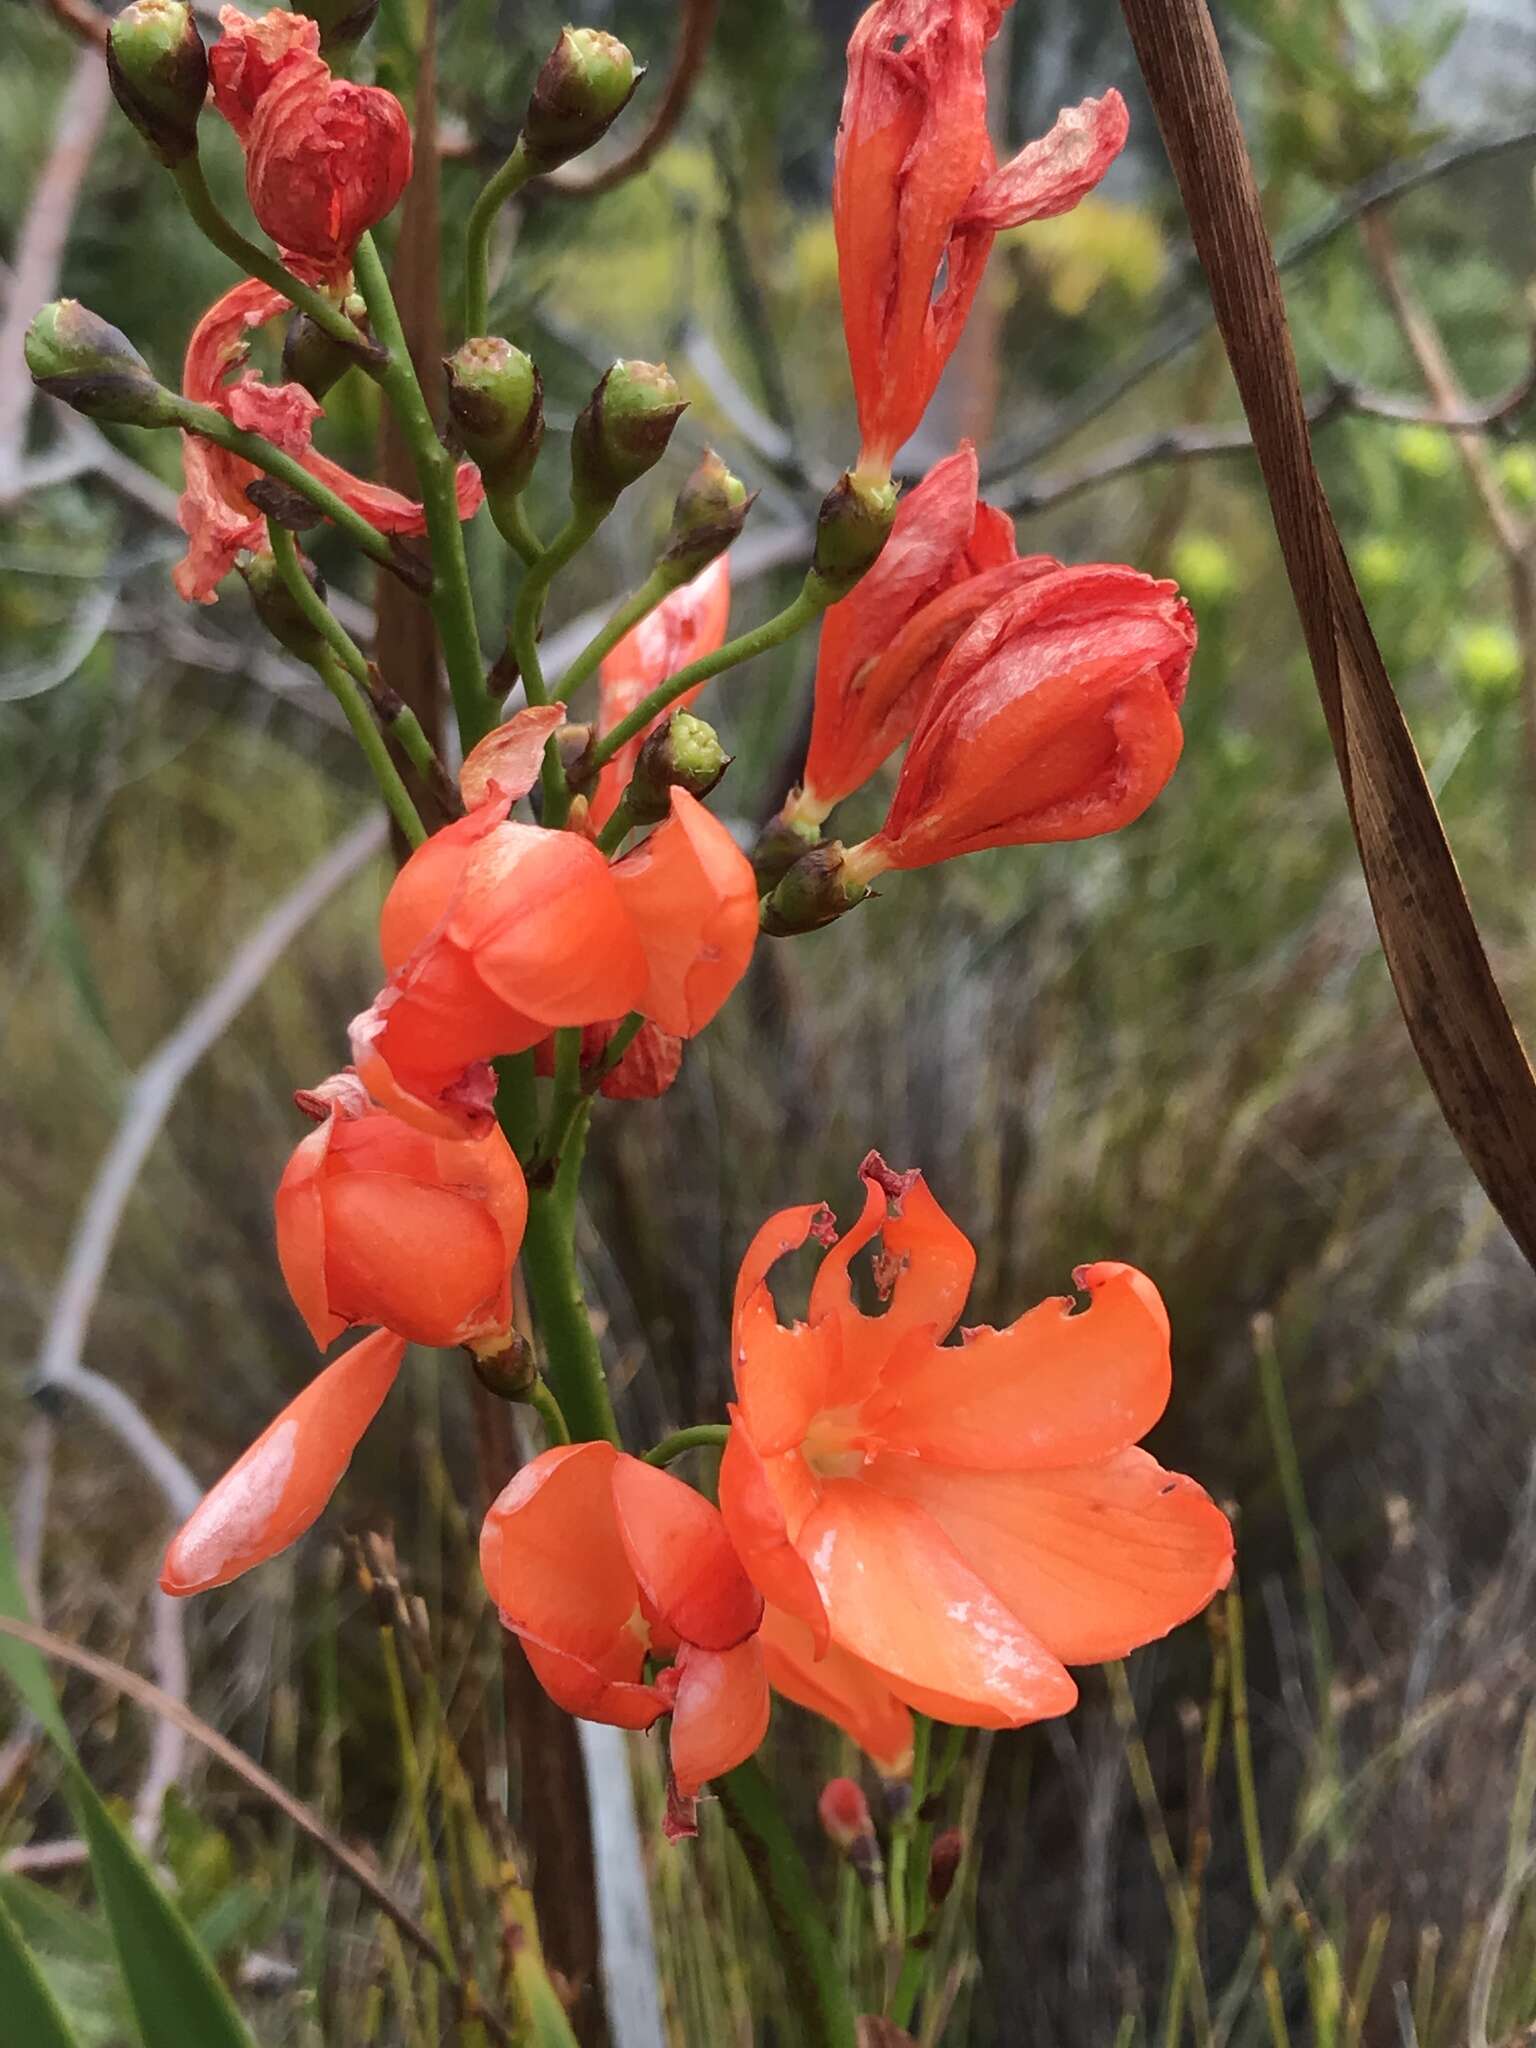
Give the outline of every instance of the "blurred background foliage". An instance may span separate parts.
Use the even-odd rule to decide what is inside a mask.
[[[1111,0],[1020,0],[998,45],[994,95],[1012,148],[1084,93],[1119,83],[1137,114],[1127,159],[1076,213],[1002,239],[968,339],[907,462],[913,476],[968,432],[1026,550],[1129,561],[1182,580],[1202,623],[1181,773],[1147,819],[1110,842],[989,855],[906,878],[830,934],[761,949],[748,981],[659,1104],[601,1105],[581,1237],[631,1440],[721,1413],[730,1378],[724,1310],[739,1253],[769,1208],[822,1194],[846,1211],[866,1148],[921,1166],[982,1253],[972,1319],[1006,1321],[1088,1258],[1126,1257],[1155,1274],[1174,1315],[1177,1392],[1152,1446],[1236,1506],[1246,1604],[1253,1777],[1229,1743],[1200,1758],[1231,1648],[1226,1614],[1134,1659],[1123,1698],[1090,1673],[1074,1717],[976,1750],[966,1768],[977,1942],[945,1922],[946,2042],[1094,2044],[1169,2039],[1170,1889],[1200,1902],[1199,1966],[1218,2038],[1235,2043],[1505,2041],[1536,2020],[1536,1905],[1529,1834],[1536,1767],[1536,1302],[1420,1080],[1379,958],[1325,733],[1251,460],[1181,446],[1233,426],[1236,410],[1155,134]],[[367,779],[321,690],[261,640],[239,587],[195,615],[169,589],[179,539],[160,504],[93,471],[28,489],[13,448],[0,468],[0,1127],[1,1475],[18,1505],[52,1460],[40,1604],[61,1633],[141,1664],[166,1513],[160,1495],[84,1405],[29,1406],[29,1374],[78,1209],[136,1068],[224,969],[260,919],[368,809]],[[711,441],[762,494],[737,571],[737,622],[764,617],[793,587],[796,533],[852,442],[827,191],[851,0],[723,0],[713,57],[681,129],[647,174],[589,202],[541,198],[507,223],[492,321],[537,355],[557,431],[615,353],[668,358],[694,402],[667,463],[557,590],[556,629],[640,574],[692,454]],[[1372,0],[1231,0],[1218,8],[1281,250],[1308,391],[1382,393],[1409,416],[1433,409],[1390,282],[1407,289],[1476,405],[1528,366],[1536,251],[1536,30],[1513,0],[1449,9]],[[201,1482],[212,1479],[313,1367],[272,1256],[269,1193],[297,1132],[289,1092],[332,1068],[377,978],[371,924],[389,871],[382,853],[333,894],[186,1082],[125,1215],[85,1357],[130,1392]],[[385,1529],[430,1620],[408,1662],[409,1712],[430,1765],[441,1716],[496,1755],[496,1644],[476,1600],[471,1543],[481,1483],[470,1394],[457,1360],[417,1358],[319,1537],[188,1616],[192,1703],[417,1890],[382,1633],[334,1532]],[[1515,1014],[1536,1020],[1531,853],[1536,840],[1536,409],[1476,438],[1335,403],[1318,435],[1320,466]],[[417,1986],[365,1909],[263,1808],[189,1761],[158,1850],[264,2043],[433,2040]],[[106,121],[69,231],[61,285],[125,328],[168,380],[198,311],[231,281],[122,121]],[[679,2044],[789,2040],[751,1894],[712,1814],[696,1850],[648,1851],[668,2017]],[[79,1875],[36,1852],[64,1826],[53,1780],[23,1731],[3,1756],[4,1888],[88,2044],[132,2040]],[[468,199],[503,149],[563,11],[538,0],[458,0],[444,9],[440,55],[448,305]],[[814,648],[797,644],[714,687],[704,703],[738,760],[716,803],[749,834],[799,766]],[[0,89],[0,236],[13,252],[80,48],[47,11],[10,1]],[[132,1801],[153,1725],[78,1677],[64,1699],[98,1785]],[[786,1809],[833,1891],[812,1808],[836,1748],[792,1709],[774,1735]],[[665,70],[676,5],[599,0],[587,12]],[[376,428],[372,386],[350,377],[326,408],[330,448],[365,467]],[[1390,201],[1390,244],[1361,237],[1361,185],[1419,164],[1434,172]],[[471,541],[483,619],[504,615],[508,574],[485,520]],[[175,445],[124,431],[118,453],[174,488]],[[206,158],[220,196],[241,205],[237,152],[208,122]],[[371,602],[355,560],[316,542],[336,587]],[[558,430],[537,484],[547,522],[561,492]],[[1281,1385],[1311,1523],[1287,1483]],[[646,1823],[659,1795],[646,1754],[636,1760]],[[879,788],[850,805],[849,832],[879,815]]]

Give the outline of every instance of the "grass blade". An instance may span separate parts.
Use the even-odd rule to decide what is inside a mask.
[[[5,2013],[7,2029],[15,2029],[11,2037],[29,2048],[79,2048],[77,2043],[6,1906],[0,1898],[0,2012]]]

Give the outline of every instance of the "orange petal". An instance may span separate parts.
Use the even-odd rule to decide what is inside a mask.
[[[1199,1613],[1231,1577],[1234,1538],[1228,1520],[1193,1480],[1167,1472],[1145,1452],[1131,1447],[1098,1464],[1031,1473],[947,1469],[906,1457],[878,1457],[862,1474],[868,1483],[925,1509],[992,1592],[1065,1664],[1097,1663],[1125,1655]]]
[[[165,1593],[182,1596],[226,1583],[286,1548],[316,1521],[346,1469],[355,1449],[395,1381],[406,1345],[401,1338],[383,1329],[368,1336],[324,1370],[290,1403],[206,1496],[169,1545],[159,1581]]]
[[[639,1678],[646,1639],[634,1626],[640,1591],[619,1534],[610,1483],[617,1454],[606,1441],[558,1447],[542,1453],[516,1475],[491,1506],[480,1533],[480,1563],[488,1590],[506,1626],[586,1665],[610,1680]]]
[[[839,1726],[870,1756],[884,1777],[904,1778],[911,1770],[913,1739],[911,1715],[873,1668],[835,1644],[818,1657],[815,1639],[804,1624],[775,1606],[767,1607],[759,1636],[770,1685],[785,1697]]]
[[[1076,1687],[1058,1660],[982,1583],[930,1516],[859,1480],[825,1480],[822,1500],[807,1519],[796,1542],[824,1601],[834,1641],[873,1666],[907,1700],[943,1696],[947,1718],[963,1725],[1020,1725],[1065,1712],[1076,1702]]]
[[[468,1195],[386,1173],[347,1172],[328,1179],[321,1194],[326,1226],[325,1276],[331,1307],[349,1323],[378,1323],[423,1346],[450,1347],[506,1330],[510,1322],[510,1262],[501,1229],[485,1204]]]
[[[741,1567],[720,1513],[705,1497],[664,1470],[622,1453],[613,1466],[612,1485],[619,1535],[646,1602],[682,1641],[715,1651],[727,1651],[753,1633],[761,1620],[763,1600]]]
[[[684,1038],[694,1036],[711,1021],[747,970],[759,927],[757,888],[751,865],[725,827],[688,793],[675,788],[670,793],[671,815],[636,851],[615,864],[611,871],[648,963],[648,982],[636,1006],[665,1030]]]
[[[618,1646],[606,1663],[627,1673],[615,1678],[578,1657],[542,1642],[523,1631],[514,1631],[541,1686],[559,1707],[579,1717],[637,1731],[648,1729],[668,1710],[668,1701],[654,1688],[637,1681],[645,1653],[637,1637],[628,1638],[633,1654],[621,1657]]]
[[[505,820],[506,801],[484,804],[434,833],[406,859],[386,896],[380,918],[380,948],[387,972],[395,973],[441,924],[455,900],[479,844]]]
[[[719,1507],[742,1564],[765,1598],[798,1618],[811,1633],[819,1655],[828,1641],[827,1617],[808,1566],[794,1547],[792,1536],[816,1502],[815,1486],[798,1451],[766,1461],[752,1444],[739,1411],[730,1409],[732,1426],[719,1471]]]
[[[685,1645],[677,1660],[678,1679],[670,1740],[670,1759],[678,1793],[685,1799],[695,1798],[706,1781],[730,1771],[754,1753],[767,1733],[771,1703],[762,1650],[754,1636],[722,1653]]]
[[[508,822],[479,847],[448,921],[448,934],[471,955],[479,980],[508,1006],[547,1027],[583,1024],[622,1016],[637,1005],[647,980],[645,958],[609,865],[591,843],[579,835]]]
[[[565,723],[565,707],[562,703],[526,707],[480,740],[465,758],[459,773],[459,788],[466,804],[471,809],[488,802],[514,803],[529,791],[540,775],[548,739]]]
[[[1043,1301],[1006,1330],[966,1331],[963,1347],[909,1351],[893,1362],[864,1411],[865,1422],[886,1448],[977,1470],[1024,1470],[1077,1465],[1106,1457],[1143,1437],[1164,1411],[1171,1386],[1168,1321],[1161,1299],[1148,1277],[1123,1264],[1108,1262],[1079,1269],[1078,1282],[1091,1296],[1089,1308],[1075,1314],[1070,1297]]]
[[[301,1141],[290,1158],[273,1200],[279,1264],[287,1287],[319,1350],[325,1351],[347,1326],[346,1319],[332,1311],[325,1275],[326,1227],[319,1183],[334,1129],[334,1119],[330,1117]]]

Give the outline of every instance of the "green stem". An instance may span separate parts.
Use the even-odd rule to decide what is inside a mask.
[[[465,337],[476,338],[487,332],[489,285],[489,240],[494,221],[503,204],[534,175],[519,141],[508,158],[482,189],[471,208],[466,229],[465,250]]]
[[[315,669],[341,708],[363,752],[391,816],[412,848],[422,846],[429,835],[389,753],[374,719],[357,686],[328,649],[316,651]]]
[[[559,534],[529,567],[516,596],[509,628],[509,643],[530,704],[542,705],[550,701],[538,650],[539,629],[547,593],[555,576],[579,552],[600,526],[608,508],[596,509],[574,509]]]
[[[456,462],[441,442],[410,355],[387,277],[370,234],[362,236],[354,256],[354,273],[369,310],[372,326],[390,356],[379,376],[380,388],[393,409],[412,455],[425,514],[434,570],[432,602],[463,745],[470,749],[495,723],[496,707],[486,683],[485,668],[477,631],[457,491]]]
[[[394,738],[417,771],[439,793],[448,793],[451,809],[452,787],[441,761],[411,707],[392,694],[387,710],[379,701],[377,678],[362,652],[303,573],[293,537],[275,522],[268,520],[269,538],[285,587],[309,623],[324,640],[348,675],[366,692],[387,734]]]
[[[247,274],[273,288],[314,321],[328,336],[353,352],[360,366],[375,377],[381,377],[385,368],[384,351],[367,337],[324,292],[293,275],[276,256],[245,237],[220,210],[206,183],[199,158],[194,154],[172,168],[172,173],[192,221],[214,246]]]
[[[600,832],[595,843],[600,852],[610,857],[617,853],[625,840],[640,822],[631,811],[627,788],[622,794],[614,810]]]
[[[619,1438],[606,1383],[600,1348],[581,1285],[558,1186],[532,1191],[521,1255],[528,1283],[535,1323],[543,1344],[549,1380],[575,1442],[602,1439],[618,1444]]]
[[[1242,1832],[1253,1901],[1259,1917],[1260,1977],[1273,2048],[1291,2048],[1282,1992],[1273,1952],[1274,1910],[1265,1861],[1257,1786],[1254,1774],[1246,1677],[1244,1621],[1240,1587],[1234,1580],[1225,1597],[1229,1667],[1232,1740]]]
[[[729,1438],[731,1427],[727,1424],[701,1424],[679,1430],[667,1436],[645,1455],[644,1462],[658,1466],[665,1466],[691,1449],[704,1446],[723,1448]]]
[[[537,1379],[528,1396],[528,1402],[538,1414],[543,1424],[548,1444],[552,1446],[566,1445],[571,1442],[570,1432],[560,1405],[553,1392],[542,1379]]]
[[[350,538],[379,565],[399,575],[402,562],[386,536],[293,458],[262,436],[239,429],[224,414],[213,407],[177,397],[173,403],[173,423],[246,460],[301,495]]]
[[[487,486],[487,506],[494,524],[502,537],[527,565],[532,566],[544,554],[544,547],[531,523],[522,490],[513,491]]]
[[[593,779],[626,742],[644,732],[675,700],[693,687],[786,641],[817,619],[827,607],[826,595],[814,587],[810,577],[789,606],[759,626],[723,644],[717,651],[692,663],[665,680],[598,742],[582,766],[585,778]]]
[[[778,1942],[788,1991],[798,2008],[807,2048],[856,2048],[855,2018],[846,1988],[838,1972],[823,1907],[815,1895],[803,1861],[783,1817],[781,1802],[756,1761],[749,1761],[713,1783],[720,1805],[737,1838],[757,1885]]]
[[[622,603],[570,664],[554,687],[554,701],[569,702],[571,694],[596,671],[605,657],[630,630],[678,587],[675,577],[659,564],[638,588]]]

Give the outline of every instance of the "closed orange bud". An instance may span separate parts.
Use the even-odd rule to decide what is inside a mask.
[[[1067,211],[1093,188],[1123,146],[1129,124],[1124,102],[1116,91],[1063,113],[1050,133],[999,168],[988,132],[984,56],[1010,0],[876,0],[858,22],[848,48],[848,76],[838,137],[833,198],[845,330],[863,443],[862,466],[881,474],[917,426],[963,328],[998,230]]]
[[[874,1826],[867,1799],[861,1787],[849,1777],[836,1777],[827,1782],[818,1798],[817,1811],[823,1830],[836,1847],[847,1852],[859,1840],[874,1836]]]
[[[358,1077],[346,1073],[300,1098],[302,1105],[325,1120],[295,1149],[275,1199],[278,1251],[285,1281],[317,1344],[323,1349],[350,1324],[379,1324],[412,1342],[442,1347],[503,1341],[511,1323],[510,1270],[521,1243],[528,1208],[522,1170],[498,1127],[475,1140],[445,1141],[424,1134],[370,1103]]]
[[[1175,585],[1118,565],[1087,565],[1043,573],[993,605],[968,629],[944,662],[906,755],[886,823],[874,838],[848,853],[844,878],[864,884],[886,868],[915,869],[988,847],[1087,838],[1118,829],[1138,818],[1166,784],[1182,751],[1181,705],[1196,639],[1195,621]]]
[[[410,177],[412,153],[409,125],[401,102],[384,89],[336,79],[319,53],[319,26],[306,16],[275,10],[255,21],[228,6],[219,14],[224,33],[209,55],[215,102],[245,148],[248,198],[258,221],[283,250],[307,258],[328,275],[345,274],[360,236],[391,212]]]

